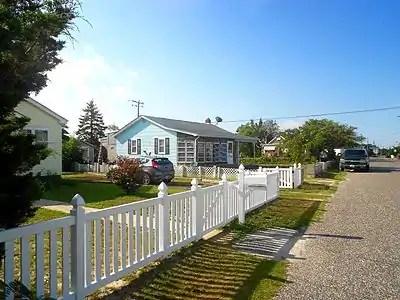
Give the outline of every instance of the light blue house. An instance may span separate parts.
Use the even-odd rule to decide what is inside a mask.
[[[146,156],[157,157],[168,157],[174,164],[185,165],[237,165],[239,161],[239,143],[242,142],[255,144],[257,139],[250,137],[237,135],[210,123],[202,123],[147,116],[140,116],[115,133],[116,146],[117,156],[123,156],[135,158]]]

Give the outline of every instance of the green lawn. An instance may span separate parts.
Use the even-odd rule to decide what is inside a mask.
[[[159,263],[147,267],[124,278],[127,285],[122,288],[114,289],[109,295],[101,297],[97,294],[90,299],[112,300],[117,299],[247,299],[272,299],[282,285],[286,284],[286,261],[276,262],[240,252],[232,248],[230,242],[223,243],[217,238],[197,243],[192,246],[182,250],[172,257]],[[232,233],[234,238],[242,238],[245,234],[274,227],[281,227],[295,229],[299,229],[320,219],[324,211],[325,204],[337,188],[336,184],[332,185],[330,180],[327,184],[306,182],[301,189],[284,191],[282,196],[278,200],[246,215],[245,224],[239,224],[235,221],[225,227],[223,234]]]
[[[223,243],[218,238],[205,241],[201,241],[189,247],[183,248],[174,255],[165,260],[154,263],[125,277],[126,287],[109,289],[110,294],[101,296],[98,292],[92,295],[87,299],[239,299],[272,299],[282,285],[286,283],[286,261],[276,262],[247,254],[242,253],[232,248],[230,243]],[[239,224],[236,220],[224,228],[225,233],[233,233],[234,238],[240,238],[249,233],[274,227],[281,227],[297,229],[307,226],[321,217],[324,211],[326,203],[337,188],[335,179],[333,186],[331,181],[325,184],[320,182],[306,181],[302,188],[293,190],[282,191],[281,196],[278,200],[247,215],[244,224]],[[87,184],[92,184],[95,188],[87,188],[88,195],[103,197],[106,204],[128,196],[121,196],[117,187],[109,183],[93,182],[85,182],[74,179],[69,180],[76,180],[75,184],[66,185],[63,193],[57,194],[66,197],[68,189],[75,187],[81,188]],[[39,209],[34,217],[26,223],[29,224],[65,216],[63,213],[43,209]],[[140,194],[133,197],[149,196],[157,192],[156,187],[148,187],[141,188]],[[172,184],[171,189],[180,188],[188,189],[189,185],[183,186],[183,182]],[[49,255],[49,242],[45,241],[46,261]],[[19,248],[16,242],[16,255]],[[102,194],[107,193],[109,200]],[[95,191],[101,187],[105,190]],[[96,205],[94,200],[92,204]]]
[[[44,193],[43,198],[45,199],[65,202],[69,203],[75,194],[80,194],[85,200],[86,206],[96,208],[105,208],[133,202],[157,197],[159,191],[157,185],[151,185],[143,186],[132,195],[128,195],[118,186],[110,182],[103,176],[95,174],[79,173],[64,174],[61,183],[52,187]],[[190,190],[191,184],[187,181],[177,180],[168,184],[168,193],[173,194]],[[209,186],[211,183],[203,183],[202,186]]]

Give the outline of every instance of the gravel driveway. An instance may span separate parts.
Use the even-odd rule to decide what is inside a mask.
[[[331,203],[327,205],[324,219],[320,222],[312,225],[292,250],[293,259],[289,268],[288,283],[277,296],[277,300],[308,299],[322,299],[326,300],[337,299],[345,300],[350,299],[375,299],[379,300],[400,299],[400,162],[389,162],[371,162],[371,173],[350,173],[339,189]]]

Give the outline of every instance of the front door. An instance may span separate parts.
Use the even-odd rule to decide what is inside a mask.
[[[228,141],[227,144],[227,164],[233,164],[234,162],[234,158],[233,160],[234,156],[233,141]]]

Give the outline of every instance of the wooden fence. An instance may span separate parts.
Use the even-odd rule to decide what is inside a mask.
[[[5,243],[4,279],[7,284],[18,277],[27,288],[33,287],[38,297],[45,294],[56,298],[81,300],[101,287],[118,279],[158,259],[165,257],[175,250],[200,239],[206,234],[225,225],[237,217],[243,223],[245,214],[279,197],[279,171],[246,173],[244,167],[240,165],[237,182],[229,182],[225,175],[218,185],[202,188],[196,179],[192,179],[191,191],[168,195],[168,188],[164,183],[160,183],[158,197],[92,212],[85,212],[84,199],[78,194],[73,197],[71,215],[66,217],[0,232],[0,243]],[[5,299],[15,299],[12,294]]]

